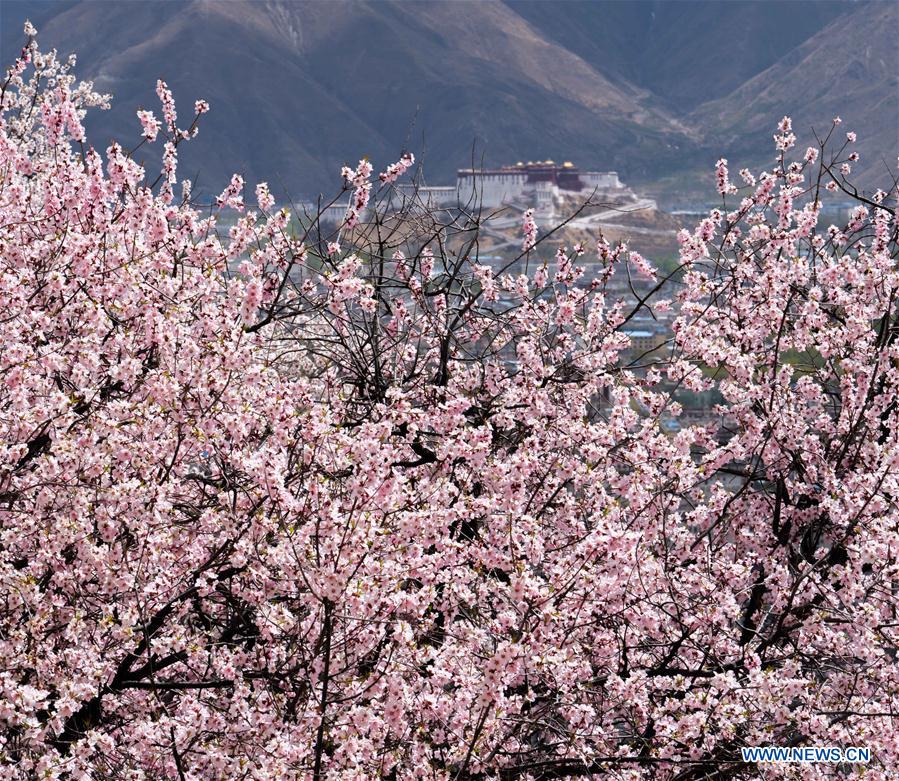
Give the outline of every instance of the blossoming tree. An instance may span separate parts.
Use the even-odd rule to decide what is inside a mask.
[[[623,245],[559,248],[551,260],[530,212],[524,217],[522,254],[506,269],[478,262],[483,215],[469,205],[442,212],[416,202],[378,210],[414,161],[406,154],[373,182],[370,162],[343,171],[351,203],[344,224],[331,236],[316,218],[297,224],[261,184],[249,209],[237,175],[210,212],[196,206],[177,174],[178,147],[195,135],[205,102],[183,128],[166,84],[157,85],[163,115],[140,111],[143,142],[162,145],[163,171],[151,177],[121,145],[97,152],[84,135],[83,112],[106,101],[31,39],[0,90],[0,765],[9,779],[423,779],[466,781],[589,777],[682,779],[758,777],[738,749],[754,745],[864,745],[874,753],[865,778],[892,779],[899,768],[897,571],[899,468],[899,283],[894,192],[863,195],[850,185],[853,137],[834,127],[795,161],[789,119],[779,126],[777,166],[732,184],[725,160],[716,167],[722,206],[681,237],[680,266],[665,279]],[[636,315],[679,310],[663,359],[632,358],[625,327]],[[727,426],[660,427],[661,415],[677,415],[679,387],[720,392]],[[635,298],[615,299],[608,280],[631,270],[649,279]],[[764,777],[827,778],[837,767],[775,766]],[[845,225],[823,227],[826,198],[853,202]],[[215,229],[222,211],[239,215],[226,235]]]

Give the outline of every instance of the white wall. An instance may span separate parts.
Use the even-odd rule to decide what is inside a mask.
[[[464,204],[472,199],[472,206],[479,204],[486,208],[494,208],[522,196],[527,175],[514,173],[507,174],[483,174],[469,175],[457,178],[457,187],[459,200]]]

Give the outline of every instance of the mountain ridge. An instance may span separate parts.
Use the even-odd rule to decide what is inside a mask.
[[[200,173],[200,189],[214,193],[236,169],[252,182],[264,179],[297,198],[338,189],[340,166],[367,154],[377,165],[387,165],[407,147],[423,160],[429,182],[450,182],[456,168],[482,161],[494,165],[522,159],[573,159],[584,167],[618,170],[624,179],[675,194],[711,183],[711,166],[721,153],[740,157],[739,164],[758,165],[771,158],[773,124],[786,112],[817,122],[851,86],[857,49],[864,43],[884,65],[878,68],[862,66],[863,89],[849,92],[843,119],[859,132],[865,154],[860,172],[866,185],[879,177],[865,159],[876,145],[887,155],[898,151],[897,48],[889,45],[890,33],[899,34],[897,5],[876,0],[769,3],[736,0],[711,4],[707,0],[543,3],[532,0],[493,0],[466,4],[421,2],[192,0],[165,3],[58,0],[43,3],[6,0],[0,7],[0,47],[7,62],[17,53],[26,15],[37,24],[41,46],[79,53],[79,74],[114,94],[113,110],[89,117],[88,130],[98,147],[113,137],[126,141],[138,138],[137,107],[156,108],[155,80],[165,78],[184,112],[201,96],[213,105],[197,142],[186,146],[181,170]],[[819,86],[834,98],[823,99],[801,81],[813,82],[813,68],[837,81]],[[147,149],[147,165],[158,165],[158,150]]]

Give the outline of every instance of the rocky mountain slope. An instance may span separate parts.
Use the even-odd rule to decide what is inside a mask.
[[[890,174],[895,171],[899,146],[899,23],[899,5],[892,3],[875,3],[837,18],[794,50],[726,96],[703,104],[689,115],[690,125],[699,128],[708,128],[710,140],[718,141],[723,152],[735,158],[759,156],[758,139],[766,140],[773,116],[782,109],[791,113],[795,131],[801,140],[813,142],[813,133],[826,134],[834,117],[840,114],[844,122],[839,132],[841,142],[845,131],[858,131],[860,160],[855,171],[866,183],[888,182]]]

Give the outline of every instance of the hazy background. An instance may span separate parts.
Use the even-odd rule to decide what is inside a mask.
[[[887,184],[899,149],[899,4],[890,0],[618,0],[422,2],[326,0],[0,0],[0,45],[4,67],[19,53],[26,16],[38,27],[40,46],[79,54],[79,74],[115,96],[111,112],[95,112],[87,124],[93,145],[104,148],[113,137],[132,144],[140,137],[136,108],[159,108],[153,89],[157,78],[168,80],[185,119],[197,97],[207,98],[212,106],[197,140],[186,147],[178,173],[198,177],[202,190],[217,193],[234,170],[301,199],[339,188],[339,166],[367,154],[379,169],[409,147],[423,161],[429,184],[454,183],[454,171],[476,159],[493,166],[536,159],[572,160],[583,168],[617,170],[625,182],[657,197],[669,208],[711,200],[714,160],[727,155],[732,167],[768,165],[773,159],[772,132],[781,115],[790,112],[802,148],[812,140],[811,127],[825,131],[835,113],[859,133],[861,163],[856,169],[866,187]]]

